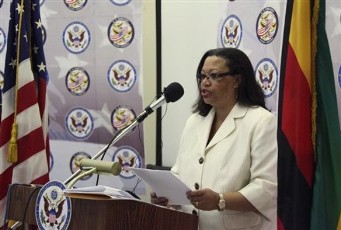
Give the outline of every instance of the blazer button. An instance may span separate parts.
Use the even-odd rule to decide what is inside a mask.
[[[202,164],[204,162],[204,158],[202,156],[199,160],[199,164]]]
[[[199,188],[199,184],[197,183],[196,182],[194,186],[197,191]]]
[[[196,210],[193,210],[192,213],[193,215],[197,215],[198,214]]]

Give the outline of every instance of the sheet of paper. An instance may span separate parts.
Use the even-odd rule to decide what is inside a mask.
[[[187,199],[186,194],[187,191],[192,190],[179,179],[170,171],[166,170],[153,170],[141,168],[131,168],[135,175],[136,175],[146,182],[152,189],[156,193],[158,197],[166,197],[169,201],[169,205],[182,205],[191,204],[189,200]]]
[[[80,194],[99,195],[104,195],[108,196],[112,198],[116,198],[133,199],[137,199],[125,191],[118,189],[105,186],[101,185],[97,185],[99,186],[94,186],[79,188],[68,189],[64,189],[63,192],[67,194]]]

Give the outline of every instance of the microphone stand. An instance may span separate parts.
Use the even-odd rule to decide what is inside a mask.
[[[90,175],[95,172],[96,172],[96,168],[95,167],[91,167],[91,168],[84,172],[79,174],[76,175],[78,176],[73,177],[75,178],[71,180],[68,184],[66,188],[69,189],[71,189],[73,186],[77,181],[85,176]]]
[[[124,136],[134,128],[141,122],[150,114],[146,111],[141,114],[129,125],[123,129],[118,132],[106,146],[99,151],[96,155],[91,158],[93,160],[97,159],[103,155],[104,154],[105,154],[108,149]],[[74,173],[65,181],[64,182],[65,185],[69,184],[72,180],[78,176],[82,171],[83,170],[79,169]]]
[[[93,160],[98,158],[105,154],[108,149],[124,136],[134,128],[140,123],[150,114],[159,107],[166,102],[166,98],[161,96],[159,99],[153,102],[148,106],[145,109],[132,123],[123,129],[119,131],[105,147],[99,151],[96,155],[91,158]],[[78,169],[75,173],[70,176],[64,183],[66,185],[68,184],[82,172],[82,169]],[[161,92],[161,95],[165,93]],[[75,183],[74,180],[73,183]]]

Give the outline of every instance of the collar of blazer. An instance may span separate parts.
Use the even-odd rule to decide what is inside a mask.
[[[233,108],[220,127],[210,142],[206,147],[206,149],[207,149],[213,146],[217,143],[231,134],[235,128],[235,119],[237,119],[245,116],[246,112],[247,114],[248,107],[240,105],[241,104],[237,103],[236,104]],[[212,109],[206,117],[205,122],[204,120],[205,124],[207,122],[210,128],[213,121],[215,113],[215,109]]]

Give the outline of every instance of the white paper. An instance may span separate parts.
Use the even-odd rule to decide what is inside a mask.
[[[189,200],[188,200],[186,196],[186,192],[192,190],[186,185],[177,177],[170,171],[166,170],[153,170],[141,168],[131,168],[135,175],[136,175],[146,182],[156,194],[159,197],[165,197],[169,200],[168,204],[173,205],[184,205],[191,204]]]
[[[63,192],[67,194],[80,194],[99,195],[105,195],[115,199],[122,199],[120,198],[129,199],[137,199],[135,198],[127,192],[119,189],[109,187],[101,185],[97,185],[99,186],[94,186],[79,188],[68,189],[64,189]]]

